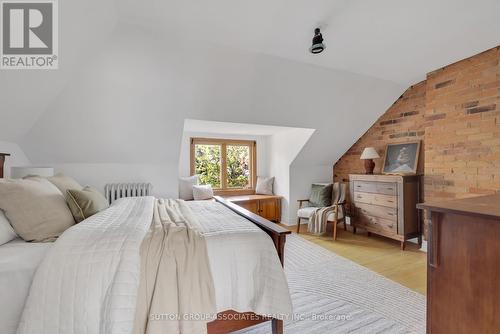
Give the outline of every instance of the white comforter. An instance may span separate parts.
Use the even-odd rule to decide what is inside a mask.
[[[118,201],[108,209],[67,230],[55,243],[37,270],[18,330],[19,334],[132,333],[140,271],[140,245],[151,224],[154,197],[138,198],[129,198]],[[215,285],[217,310],[253,311],[259,314],[291,314],[291,303],[287,284],[272,242],[268,236],[248,221],[217,203],[211,202],[189,202],[190,206],[198,217],[202,232],[207,238],[210,265]]]

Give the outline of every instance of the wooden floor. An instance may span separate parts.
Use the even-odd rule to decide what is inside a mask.
[[[334,242],[329,231],[323,236],[317,236],[306,233],[307,225],[302,224],[300,236],[339,255],[351,260],[369,269],[422,294],[426,294],[426,253],[418,250],[418,245],[413,243],[407,243],[406,251],[401,251],[399,241],[396,241],[382,237],[372,235],[368,237],[366,232],[358,229],[357,234],[353,234],[350,229],[344,232],[342,223],[338,225],[338,231],[337,240]],[[296,226],[291,226],[281,225],[295,232]]]

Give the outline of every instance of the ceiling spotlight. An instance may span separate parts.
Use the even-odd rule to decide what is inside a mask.
[[[322,35],[320,31],[320,28],[316,28],[315,31],[315,33],[312,41],[312,45],[309,50],[310,52],[314,54],[318,54],[322,52],[326,47],[323,43],[323,39]]]

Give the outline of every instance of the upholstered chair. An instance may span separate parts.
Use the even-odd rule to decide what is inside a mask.
[[[339,182],[333,183],[332,194],[332,203],[331,208],[333,209],[328,215],[327,219],[327,223],[333,223],[333,240],[336,240],[337,232],[337,224],[343,220],[344,226],[344,230],[347,230],[345,217],[346,213],[345,206],[346,195],[346,191],[347,187],[345,183]],[[308,219],[321,207],[309,206],[309,198],[304,200],[298,200],[299,204],[299,209],[297,213],[297,233],[300,233],[300,223],[302,219]]]

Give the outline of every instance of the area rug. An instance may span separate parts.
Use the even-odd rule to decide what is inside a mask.
[[[425,333],[426,300],[424,296],[349,260],[335,254],[292,233],[287,237],[285,256],[285,270],[289,284],[294,310],[294,317],[285,321],[285,334],[354,333]],[[270,324],[266,323],[235,333],[242,334],[271,334]]]

